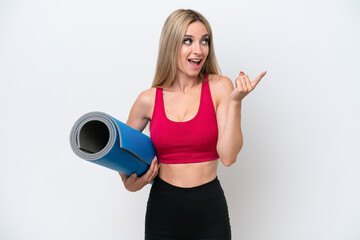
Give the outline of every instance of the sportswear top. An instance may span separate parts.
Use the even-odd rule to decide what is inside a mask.
[[[157,158],[160,163],[174,164],[187,163],[195,163],[209,161],[219,158],[216,149],[218,134],[218,130],[215,111],[209,86],[208,75],[204,75],[204,79],[202,82],[200,102],[198,112],[192,119],[182,122],[178,122],[168,119],[165,112],[162,88],[156,88],[156,94],[153,115],[150,124],[150,137],[157,153]]]

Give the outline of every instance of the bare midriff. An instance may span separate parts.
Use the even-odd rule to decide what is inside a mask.
[[[217,175],[218,159],[210,161],[197,163],[174,164],[170,164],[160,163],[159,173],[159,177],[163,180],[167,182],[172,185],[185,188],[195,187],[209,182],[215,179]]]

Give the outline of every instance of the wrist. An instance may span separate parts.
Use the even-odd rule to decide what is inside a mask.
[[[230,107],[233,107],[237,109],[241,109],[242,103],[241,99],[240,101],[234,100],[231,99],[230,102]]]

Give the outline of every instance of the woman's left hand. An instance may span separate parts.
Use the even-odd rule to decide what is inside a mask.
[[[241,71],[239,75],[235,81],[235,88],[231,94],[230,97],[231,100],[235,100],[236,101],[241,102],[243,98],[249,94],[257,85],[261,79],[265,76],[266,72],[267,71],[262,72],[257,78],[252,81],[251,82],[247,74],[246,76],[245,73]]]

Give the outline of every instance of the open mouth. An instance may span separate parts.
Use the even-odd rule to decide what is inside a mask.
[[[196,65],[200,65],[200,62],[203,60],[201,59],[188,59],[189,63],[193,65],[193,64]]]

